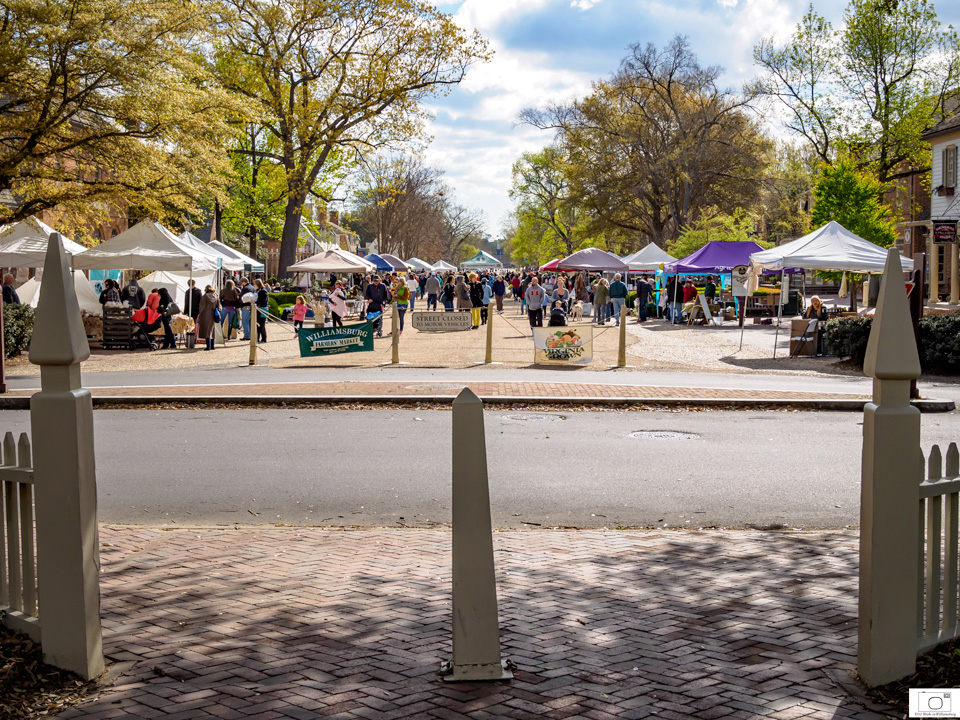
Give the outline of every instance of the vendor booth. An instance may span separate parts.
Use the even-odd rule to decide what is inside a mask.
[[[98,295],[94,290],[92,286],[81,273],[74,273],[72,276],[74,280],[74,289],[81,311],[89,314],[98,315],[102,311]],[[21,302],[34,308],[38,307],[40,290],[41,278],[35,276],[16,289]]]
[[[412,257],[407,260],[406,263],[408,267],[412,267],[416,272],[424,271],[429,272],[432,270],[432,266],[428,263],[416,257]]]
[[[457,269],[455,266],[443,260],[441,260],[432,266],[432,269],[437,272],[442,273],[450,271],[456,271]]]
[[[236,249],[215,240],[209,243],[210,247],[214,248],[222,254],[236,259],[241,262],[240,272],[244,272],[244,265],[250,265],[250,272],[265,272],[265,267],[263,263],[244,254]]]
[[[364,273],[374,271],[377,267],[367,259],[356,256],[339,249],[331,249],[304,259],[287,268],[288,272],[329,273]]]
[[[366,255],[364,259],[373,264],[376,272],[392,272],[397,269],[393,265],[380,255],[376,254]],[[399,269],[405,269],[405,265],[404,267]]]
[[[552,260],[539,267],[539,271],[544,272],[556,272],[560,262],[560,258],[556,258]]]
[[[499,270],[503,270],[503,264],[495,258],[487,253],[481,250],[476,255],[460,264],[460,269],[466,271]]]
[[[577,270],[591,272],[617,272],[626,273],[630,268],[620,259],[611,253],[592,247],[578,251],[567,257],[560,260],[557,265],[557,270],[562,271]]]
[[[762,272],[779,272],[782,277],[788,268],[830,272],[848,272],[862,274],[882,274],[888,257],[887,250],[854,234],[834,220],[796,240],[768,250],[761,250],[750,255],[750,271],[755,277]],[[913,271],[913,260],[900,255],[904,272]],[[818,329],[814,322],[803,333],[804,338],[815,336]],[[773,352],[776,358],[776,338]]]
[[[42,268],[47,250],[49,236],[54,230],[35,217],[31,217],[0,229],[0,267],[11,268]],[[85,252],[87,248],[61,236],[62,245],[69,255],[75,256]]]
[[[198,272],[214,271],[218,269],[217,259],[211,255],[190,247],[162,225],[152,220],[144,220],[126,231],[75,257],[74,262],[75,269],[92,270],[98,269],[191,271]]]
[[[386,253],[380,253],[379,257],[388,264],[389,264],[393,271],[402,272],[406,272],[408,269],[406,263],[398,257],[394,255]]]
[[[201,240],[188,231],[185,231],[178,238],[191,248],[198,251],[209,255],[219,261],[223,270],[234,271],[243,271],[243,262],[238,259],[223,252],[219,249]]]
[[[630,272],[654,271],[660,268],[663,264],[675,262],[678,259],[670,255],[654,243],[650,243],[639,251],[623,258],[623,262],[628,266]]]

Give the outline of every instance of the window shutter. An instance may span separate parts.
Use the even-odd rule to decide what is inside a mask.
[[[956,185],[956,157],[957,150],[956,146],[951,146],[946,149],[946,157],[947,161],[946,168],[946,177],[945,186],[949,188],[954,188]]]
[[[944,148],[941,152],[941,181],[940,185],[947,188],[947,163],[948,149]]]

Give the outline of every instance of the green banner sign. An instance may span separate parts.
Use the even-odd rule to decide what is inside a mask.
[[[374,347],[373,338],[373,325],[369,321],[361,324],[330,328],[300,329],[298,335],[301,357],[320,356],[353,352],[373,351]]]

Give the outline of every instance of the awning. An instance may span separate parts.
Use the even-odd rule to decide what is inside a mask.
[[[611,253],[592,247],[578,251],[558,262],[557,270],[581,270],[593,272],[626,272],[630,269],[622,260]]]
[[[128,230],[75,257],[74,264],[75,269],[98,270],[140,270],[209,271],[218,269],[218,262],[214,257],[189,247],[170,231],[153,220],[144,220]]]
[[[0,267],[15,267],[38,268],[43,267],[48,245],[49,236],[54,230],[33,216],[24,220],[0,229]],[[61,236],[62,245],[69,255],[75,256],[85,252],[87,248]]]

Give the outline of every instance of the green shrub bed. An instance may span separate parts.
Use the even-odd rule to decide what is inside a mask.
[[[4,304],[3,309],[4,344],[5,357],[9,358],[18,355],[29,347],[32,334],[35,314],[33,308],[25,304]]]

